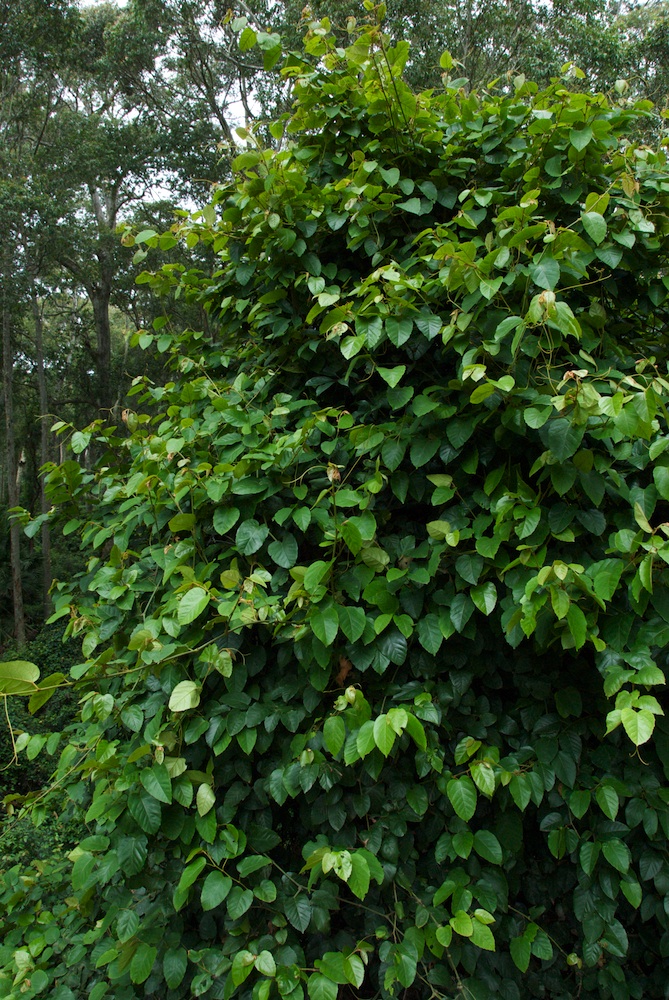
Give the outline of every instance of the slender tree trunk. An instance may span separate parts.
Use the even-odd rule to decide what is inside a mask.
[[[100,390],[100,409],[108,409],[112,407],[111,372],[111,348],[110,305],[111,293],[115,271],[110,243],[115,241],[114,235],[117,217],[119,192],[118,183],[107,190],[98,189],[91,184],[89,190],[92,205],[98,228],[99,244],[96,253],[99,263],[99,278],[87,288],[93,307],[97,344],[98,371]]]
[[[6,429],[6,467],[8,508],[18,507],[18,471],[16,459],[13,412],[13,357],[11,343],[11,319],[8,300],[6,279],[9,272],[9,262],[4,255],[4,278],[2,292],[2,344],[3,366],[3,395]],[[20,650],[25,644],[26,639],[20,556],[20,525],[14,520],[10,520],[10,554],[15,638]]]
[[[48,413],[49,408],[44,361],[43,328],[42,314],[36,288],[33,281],[31,292],[33,317],[34,322],[40,408],[40,466],[43,468],[49,460],[48,444],[49,440],[48,424],[49,420]],[[45,520],[41,528],[43,589],[43,612],[45,620],[51,613],[50,587],[52,579],[50,526]],[[40,496],[41,514],[47,514],[49,507],[45,486],[45,479],[43,471],[40,475]]]
[[[111,292],[111,283],[103,279],[90,289],[89,294],[92,302],[97,345],[98,376],[100,391],[99,405],[101,409],[108,409],[112,406],[111,391],[111,332],[109,311]]]

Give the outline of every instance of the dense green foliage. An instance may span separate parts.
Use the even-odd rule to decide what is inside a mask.
[[[231,11],[225,0],[131,0],[90,4],[82,0],[3,0],[0,4],[0,217],[4,234],[0,278],[4,426],[0,430],[0,578],[9,582],[0,599],[0,645],[35,635],[50,610],[48,590],[54,576],[62,579],[73,554],[56,538],[52,547],[47,525],[27,544],[5,524],[7,509],[22,505],[34,514],[47,509],[40,466],[58,458],[59,443],[49,431],[53,416],[82,425],[99,413],[117,419],[124,407],[125,376],[161,366],[162,354],[128,355],[124,331],[150,324],[157,306],[147,287],[134,288],[131,260],[114,233],[118,224],[167,229],[177,206],[206,203],[212,183],[229,173],[235,150],[234,125],[240,121],[271,120],[289,105],[290,88],[279,72],[282,51],[299,50],[308,19],[327,15],[341,45],[357,25],[377,16],[357,0],[319,0],[306,9],[301,0],[252,0]],[[440,50],[449,48],[457,65],[452,74],[476,88],[498,77],[507,87],[517,72],[546,85],[566,61],[574,61],[586,75],[577,86],[650,98],[662,109],[669,93],[668,0],[633,6],[612,0],[458,0],[447,5],[435,0],[388,0],[385,25],[392,39],[412,42],[404,75],[414,89],[441,88]],[[199,261],[182,245],[193,266]]]
[[[219,257],[215,273],[169,265],[139,281],[207,307],[211,333],[174,332],[161,320],[137,339],[169,356],[173,378],[164,386],[138,377],[122,432],[98,422],[70,437],[77,454],[93,440],[104,455],[94,469],[71,459],[48,473],[53,513],[89,554],[85,573],[58,587],[56,617],[83,640],[84,661],[70,672],[82,703],[79,719],[37,749],[60,754],[52,791],[32,807],[37,817],[57,808],[83,824],[86,836],[68,858],[6,872],[0,882],[6,929],[0,949],[0,987],[7,998],[187,997],[332,1000],[348,997],[662,997],[669,946],[669,732],[661,710],[669,619],[669,449],[667,360],[669,181],[665,155],[628,139],[651,114],[649,104],[615,104],[556,82],[543,92],[520,78],[511,92],[413,94],[400,79],[409,46],[389,47],[374,27],[339,48],[323,23],[312,23],[302,56],[288,59],[295,109],[271,129],[281,148],[266,149],[244,130],[233,182],[219,186],[212,206],[180,226],[187,245],[204,244]],[[64,678],[35,682],[31,666],[4,667],[4,691],[30,693],[34,710]],[[170,247],[174,237],[144,232],[139,245]],[[24,734],[18,747],[32,755],[36,737]]]

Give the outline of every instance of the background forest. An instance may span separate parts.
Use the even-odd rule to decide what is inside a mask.
[[[209,997],[213,1000],[405,1000],[667,996],[663,965],[669,955],[669,731],[662,707],[669,629],[669,436],[666,113],[669,96],[669,4],[537,3],[242,4],[233,10],[215,0],[129,0],[125,5],[3,0],[0,39],[0,169],[3,453],[0,469],[0,697],[7,724],[0,733],[3,822],[0,832],[0,998]]]

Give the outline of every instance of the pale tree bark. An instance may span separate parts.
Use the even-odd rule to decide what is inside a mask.
[[[101,409],[110,409],[112,405],[111,378],[111,338],[110,315],[109,311],[112,285],[111,276],[106,274],[107,269],[102,264],[100,279],[86,288],[92,304],[96,337],[98,374],[100,393],[99,403]]]
[[[92,266],[84,259],[71,254],[69,246],[60,257],[60,262],[85,290],[92,306],[95,335],[95,362],[98,381],[98,394],[97,403],[102,415],[108,417],[113,405],[111,378],[111,357],[112,351],[110,313],[111,296],[116,272],[113,247],[118,238],[115,232],[119,211],[124,203],[120,191],[120,183],[107,188],[88,183],[90,203],[97,230],[97,241],[91,251],[97,260]]]
[[[13,406],[13,355],[11,341],[11,317],[7,283],[7,277],[10,272],[10,263],[6,254],[3,263],[4,279],[2,283],[2,351],[3,373],[3,398],[5,414],[5,457],[6,467],[8,508],[18,507],[19,468],[16,459]],[[13,518],[10,522],[10,552],[12,593],[14,617],[14,633],[19,650],[25,645],[26,638],[20,555],[20,524]]]
[[[115,271],[111,250],[106,244],[109,239],[115,239],[115,231],[119,208],[119,186],[115,185],[107,191],[103,191],[89,184],[89,193],[99,235],[99,245],[96,251],[99,267],[95,280],[86,284],[86,289],[92,304],[96,337],[98,371],[101,409],[112,409],[110,303]]]
[[[31,290],[31,298],[35,337],[40,413],[40,465],[42,469],[49,460],[49,407],[44,360],[43,327],[42,311],[35,283],[33,278]],[[50,527],[48,521],[44,521],[41,528],[43,612],[46,620],[51,614],[50,588],[52,580],[51,547]],[[46,514],[50,508],[46,494],[44,473],[42,471],[39,476],[41,513]]]

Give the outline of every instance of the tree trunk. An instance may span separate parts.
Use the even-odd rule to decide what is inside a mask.
[[[7,290],[7,277],[10,272],[9,263],[5,258],[4,277],[2,292],[2,343],[3,365],[3,399],[5,411],[6,435],[6,467],[8,508],[18,507],[18,471],[16,459],[13,412],[13,358],[11,342],[11,318]],[[10,554],[15,638],[20,651],[25,644],[26,639],[20,556],[20,525],[16,520],[10,519]]]
[[[89,289],[89,295],[92,303],[96,335],[98,374],[100,392],[99,403],[101,409],[110,409],[112,405],[111,390],[111,333],[109,311],[111,292],[111,283],[103,279]]]
[[[100,409],[112,409],[111,385],[111,333],[109,312],[112,286],[115,272],[113,261],[113,252],[109,244],[114,242],[119,200],[119,185],[117,184],[106,190],[99,189],[90,183],[89,192],[98,230],[98,246],[95,253],[99,263],[99,278],[90,284],[87,289],[93,308],[97,345],[97,354],[100,395]]]
[[[40,466],[43,468],[49,460],[48,445],[49,408],[44,363],[43,330],[42,313],[34,281],[31,289],[32,307],[35,330],[36,353],[40,408]],[[43,594],[43,612],[45,620],[51,613],[50,587],[52,580],[51,549],[50,526],[46,520],[41,526]],[[40,476],[40,499],[41,513],[46,514],[50,508],[46,494],[44,472]]]

